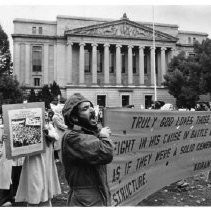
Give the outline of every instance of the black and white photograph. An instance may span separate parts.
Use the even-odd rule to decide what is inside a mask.
[[[12,137],[13,147],[22,147],[34,144],[38,144],[41,143],[41,118],[39,117],[34,117],[36,118],[28,119],[30,118],[15,119],[11,120],[12,133]]]
[[[78,2],[58,1],[9,0],[0,4],[0,207],[126,207],[211,207],[211,26],[211,5],[207,0],[195,1],[141,1],[131,0],[99,2],[78,0]]]

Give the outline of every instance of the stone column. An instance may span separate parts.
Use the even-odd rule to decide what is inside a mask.
[[[151,85],[154,85],[154,76],[156,76],[154,72],[155,70],[155,51],[154,47],[150,47],[150,56],[151,70]]]
[[[79,59],[79,85],[83,85],[84,83],[84,49],[85,43],[80,43],[79,46],[80,46]]]
[[[132,56],[132,50],[133,46],[129,45],[128,46],[128,85],[132,85],[133,81],[133,71]]]
[[[107,43],[105,44],[104,45],[104,84],[108,85],[109,83],[109,46],[111,46]]]
[[[20,82],[20,44],[16,43],[14,43],[13,53],[14,57],[14,62],[13,66],[14,64],[13,70],[14,68],[14,75],[16,75],[18,81],[19,80]]]
[[[72,47],[73,43],[72,42],[68,42],[67,45],[67,69],[66,67],[67,75],[67,84],[71,84],[72,82]]]
[[[48,51],[49,47],[48,44],[44,44],[44,54],[43,52],[44,56],[44,70],[43,77],[44,75],[43,84],[48,84],[48,61],[49,55]]]
[[[162,77],[160,78],[162,78],[162,82],[164,82],[164,77],[163,77],[165,73],[166,75],[166,58],[165,53],[166,49],[167,48],[163,47],[161,49],[161,73]]]
[[[116,47],[116,85],[121,85],[121,45],[117,44]]]
[[[157,61],[157,74],[158,72],[157,77],[157,85],[160,86],[162,82],[162,76],[161,61],[161,50],[159,51],[158,52],[156,57]]]
[[[142,46],[139,46],[139,85],[144,85],[144,48],[146,47]]]
[[[28,85],[30,84],[30,74],[31,70],[30,65],[30,53],[31,55],[30,50],[30,46],[29,44],[25,44],[25,84]]]
[[[93,85],[97,85],[97,45],[98,44],[94,43],[92,45],[92,83]]]

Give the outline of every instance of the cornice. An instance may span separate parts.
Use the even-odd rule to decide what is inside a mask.
[[[71,88],[76,89],[113,89],[123,91],[131,91],[137,89],[154,89],[154,87],[153,86],[139,85],[141,86],[137,85],[136,85],[132,87],[124,86],[121,85],[121,87],[119,86],[114,85],[112,86],[113,85],[107,86],[109,85],[101,86],[93,86],[87,85],[83,86],[73,85],[66,85],[65,88],[67,89]],[[161,89],[167,89],[167,88],[163,86],[159,86],[156,88]]]
[[[56,40],[60,39],[62,40],[66,40],[66,37],[64,36],[55,36],[41,35],[24,34],[11,34],[12,38],[26,38],[41,39],[52,39]]]
[[[152,39],[150,38],[145,37],[145,38],[130,37],[114,36],[110,36],[96,35],[92,35],[76,34],[72,34],[67,36],[70,37],[68,36],[73,37],[87,37],[94,38],[92,37],[99,38],[111,39],[120,40],[139,40],[148,41],[152,41]],[[176,40],[177,41],[167,40],[155,39],[155,41],[166,42],[171,43],[175,43],[178,41]]]
[[[50,21],[42,20],[28,19],[21,18],[17,18],[13,20],[13,23],[31,23],[42,24],[46,24],[55,25],[58,23],[55,21]]]
[[[195,35],[208,36],[208,34],[207,33],[192,31],[186,31],[180,30],[179,29],[178,34],[184,34]]]

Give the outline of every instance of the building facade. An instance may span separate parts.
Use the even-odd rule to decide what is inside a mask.
[[[14,19],[13,47],[14,73],[21,85],[29,89],[33,88],[37,89],[41,88],[44,84],[52,84],[55,80],[61,88],[63,97],[67,97],[74,93],[79,92],[87,97],[97,105],[109,107],[120,107],[129,105],[149,107],[154,99],[154,83],[156,79],[157,93],[157,99],[165,101],[167,103],[174,103],[174,99],[162,84],[164,80],[163,75],[166,73],[170,60],[181,51],[185,51],[187,55],[193,53],[193,43],[197,41],[201,42],[207,38],[208,34],[188,31],[179,31],[177,25],[163,24],[155,24],[155,48],[153,45],[153,36],[152,23],[130,21],[124,13],[123,18],[116,20],[62,16],[57,16],[56,21],[45,21],[22,19]]]

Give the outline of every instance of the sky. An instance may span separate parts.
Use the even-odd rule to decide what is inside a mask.
[[[179,30],[203,32],[209,34],[209,38],[211,38],[211,2],[203,0],[200,0],[200,4],[195,1],[179,0],[175,1],[167,0],[169,1],[150,1],[122,0],[120,1],[114,0],[98,1],[88,0],[90,1],[77,0],[77,2],[61,0],[50,0],[52,1],[44,0],[38,0],[34,1],[30,0],[5,0],[4,4],[0,3],[0,23],[4,30],[8,35],[12,53],[12,40],[11,35],[13,32],[13,20],[16,18],[56,21],[56,16],[63,15],[85,17],[107,18],[117,20],[121,18],[124,12],[126,13],[128,18],[132,21],[153,22],[153,4],[154,6],[154,21],[158,23],[175,24],[179,26]]]

